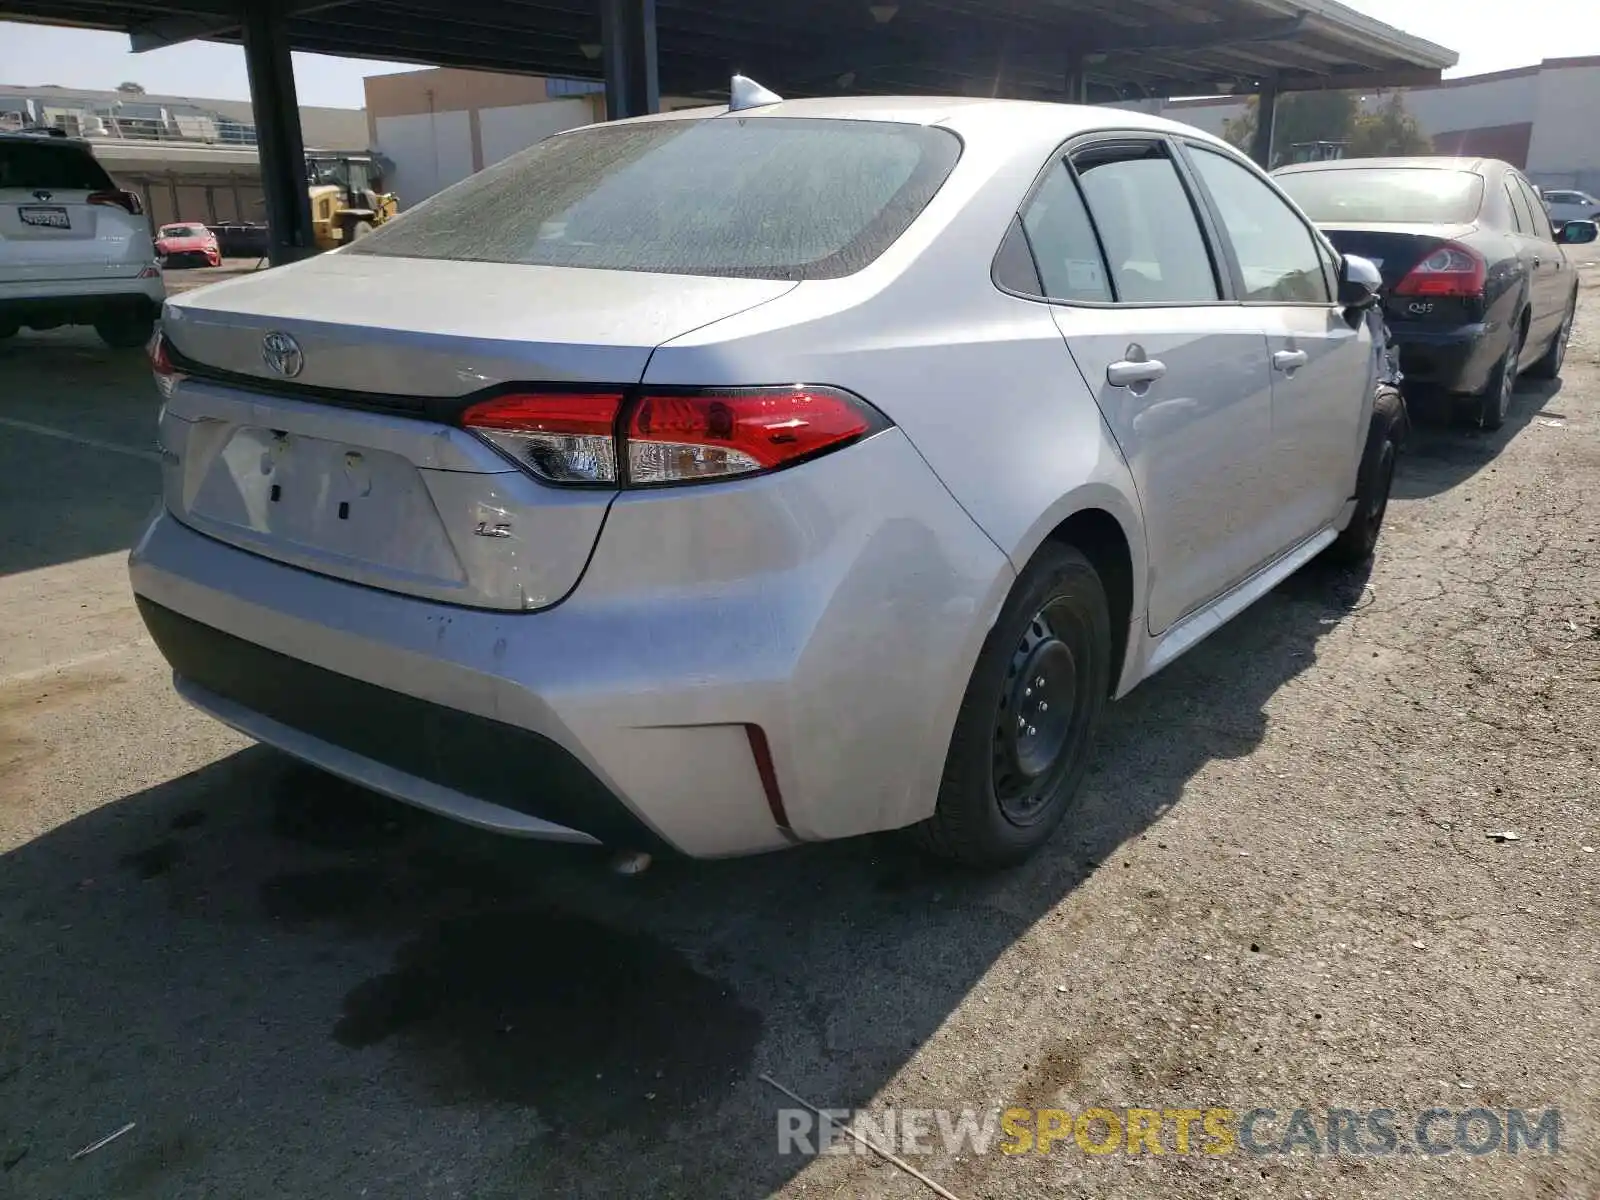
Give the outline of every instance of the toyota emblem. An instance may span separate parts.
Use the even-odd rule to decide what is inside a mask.
[[[286,332],[275,331],[265,334],[262,343],[262,355],[264,363],[273,373],[286,378],[294,378],[301,373],[304,363],[303,353],[296,339]]]

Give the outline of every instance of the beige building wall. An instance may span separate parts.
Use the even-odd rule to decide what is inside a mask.
[[[388,186],[398,193],[403,209],[468,176],[559,131],[606,120],[603,92],[580,95],[552,95],[549,80],[536,76],[509,75],[449,68],[440,68],[369,77],[365,80],[366,109],[371,145],[394,164]],[[662,110],[703,106],[705,101],[663,96]]]

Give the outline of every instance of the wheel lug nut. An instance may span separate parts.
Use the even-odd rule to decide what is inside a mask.
[[[1048,711],[1048,703],[1041,701],[1038,706],[1039,712],[1044,712]]]
[[[1035,727],[1031,726],[1027,726],[1027,732],[1030,736],[1036,733]]]

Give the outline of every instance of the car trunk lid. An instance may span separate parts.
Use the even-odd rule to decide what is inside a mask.
[[[184,378],[169,395],[161,437],[168,457],[166,503],[178,518],[207,534],[259,554],[369,586],[479,607],[532,611],[555,603],[577,585],[616,491],[606,486],[567,488],[539,483],[474,435],[450,423],[473,397],[527,387],[574,385],[619,390],[639,382],[655,346],[691,330],[775,298],[795,286],[790,282],[334,255],[197,290],[169,302],[163,327]],[[284,344],[297,347],[297,361],[284,361]]]

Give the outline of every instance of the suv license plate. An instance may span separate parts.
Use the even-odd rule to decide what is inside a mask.
[[[66,208],[58,206],[19,206],[18,212],[21,222],[25,225],[53,228],[70,229],[70,220]]]

